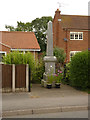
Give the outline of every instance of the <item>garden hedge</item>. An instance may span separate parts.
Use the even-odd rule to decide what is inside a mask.
[[[90,64],[87,63],[90,63],[88,61],[88,59],[89,61],[88,56],[90,56],[90,52],[86,51],[82,51],[84,52],[79,52],[75,54],[72,58],[71,62],[70,63],[70,85],[77,88],[82,89],[88,89],[86,88],[90,87],[88,80],[88,69],[89,71],[88,67],[89,69],[90,67],[89,68]]]

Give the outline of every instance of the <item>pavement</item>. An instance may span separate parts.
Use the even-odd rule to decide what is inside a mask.
[[[40,84],[33,84],[32,87],[31,92],[26,92],[8,93],[3,93],[2,96],[2,116],[5,117],[13,116],[18,115],[36,114],[51,113],[60,112],[77,111],[84,110],[88,110],[88,94],[85,92],[80,91],[73,88],[67,85],[65,85],[61,84],[61,88],[56,88],[48,89],[43,87],[42,88]]]

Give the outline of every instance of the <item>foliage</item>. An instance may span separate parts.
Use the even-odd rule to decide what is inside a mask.
[[[52,84],[53,82],[54,80],[55,82],[55,76],[51,74],[47,76],[47,82],[48,84]]]
[[[49,84],[52,84],[53,82],[57,83],[61,83],[61,81],[63,77],[63,72],[61,70],[57,70],[56,73],[57,74],[51,74],[47,76],[47,80]]]
[[[54,49],[54,56],[58,57],[57,58],[57,62],[60,63],[64,63],[66,55],[64,51],[64,49],[56,47]]]
[[[15,29],[14,27],[9,25],[9,26],[7,25],[4,27],[10,31],[33,31],[35,34],[40,46],[41,50],[41,52],[44,51],[46,51],[46,37],[47,23],[50,21],[52,21],[52,17],[40,17],[42,18],[37,18],[30,23],[31,22],[24,23],[20,21],[19,23],[17,20],[17,26]]]
[[[44,68],[44,64],[42,60],[41,58],[41,60],[36,62],[35,68],[32,74],[32,83],[41,83],[41,79],[43,78]]]
[[[70,65],[70,85],[72,85],[74,87],[81,89],[87,89],[88,85],[88,51],[84,51],[82,52],[76,53],[72,58]]]
[[[7,31],[32,31],[32,28],[31,23],[27,22],[28,23],[24,23],[20,21],[19,23],[17,20],[17,27],[15,29],[14,27],[9,25],[10,26],[6,25],[5,28],[9,30]]]
[[[47,27],[47,23],[50,21],[52,21],[52,17],[40,17],[42,18],[37,18],[34,20],[33,20],[31,24],[32,24],[32,28],[35,33],[37,39],[39,43],[40,47],[42,51],[46,51],[46,35]]]
[[[33,55],[29,52],[25,53],[25,54],[18,51],[16,51],[8,53],[6,56],[3,56],[3,62],[6,64],[29,64],[29,65],[31,69],[32,70],[33,70],[35,65],[35,61]]]
[[[61,83],[61,81],[63,77],[63,72],[61,70],[57,70],[56,74],[54,75],[55,83]]]
[[[70,82],[70,63],[68,63],[64,65],[64,71],[63,78],[62,82],[65,84],[69,84]]]

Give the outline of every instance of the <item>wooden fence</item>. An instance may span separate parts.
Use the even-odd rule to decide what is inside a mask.
[[[11,90],[12,86],[12,66],[10,65],[4,65],[3,63],[2,68],[2,88],[10,88]]]
[[[14,91],[12,92],[19,91],[30,91],[30,87],[29,89],[30,86],[29,83],[30,83],[29,79],[30,81],[29,66],[27,65],[12,65],[2,64],[2,90],[3,92],[7,92]]]
[[[26,86],[26,65],[16,65],[15,68],[15,88],[25,88]]]

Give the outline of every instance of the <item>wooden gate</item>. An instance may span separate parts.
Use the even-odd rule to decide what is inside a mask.
[[[26,65],[16,65],[15,68],[15,88],[26,88]]]
[[[10,65],[2,64],[2,88],[10,88],[11,90],[12,86],[12,65]]]

